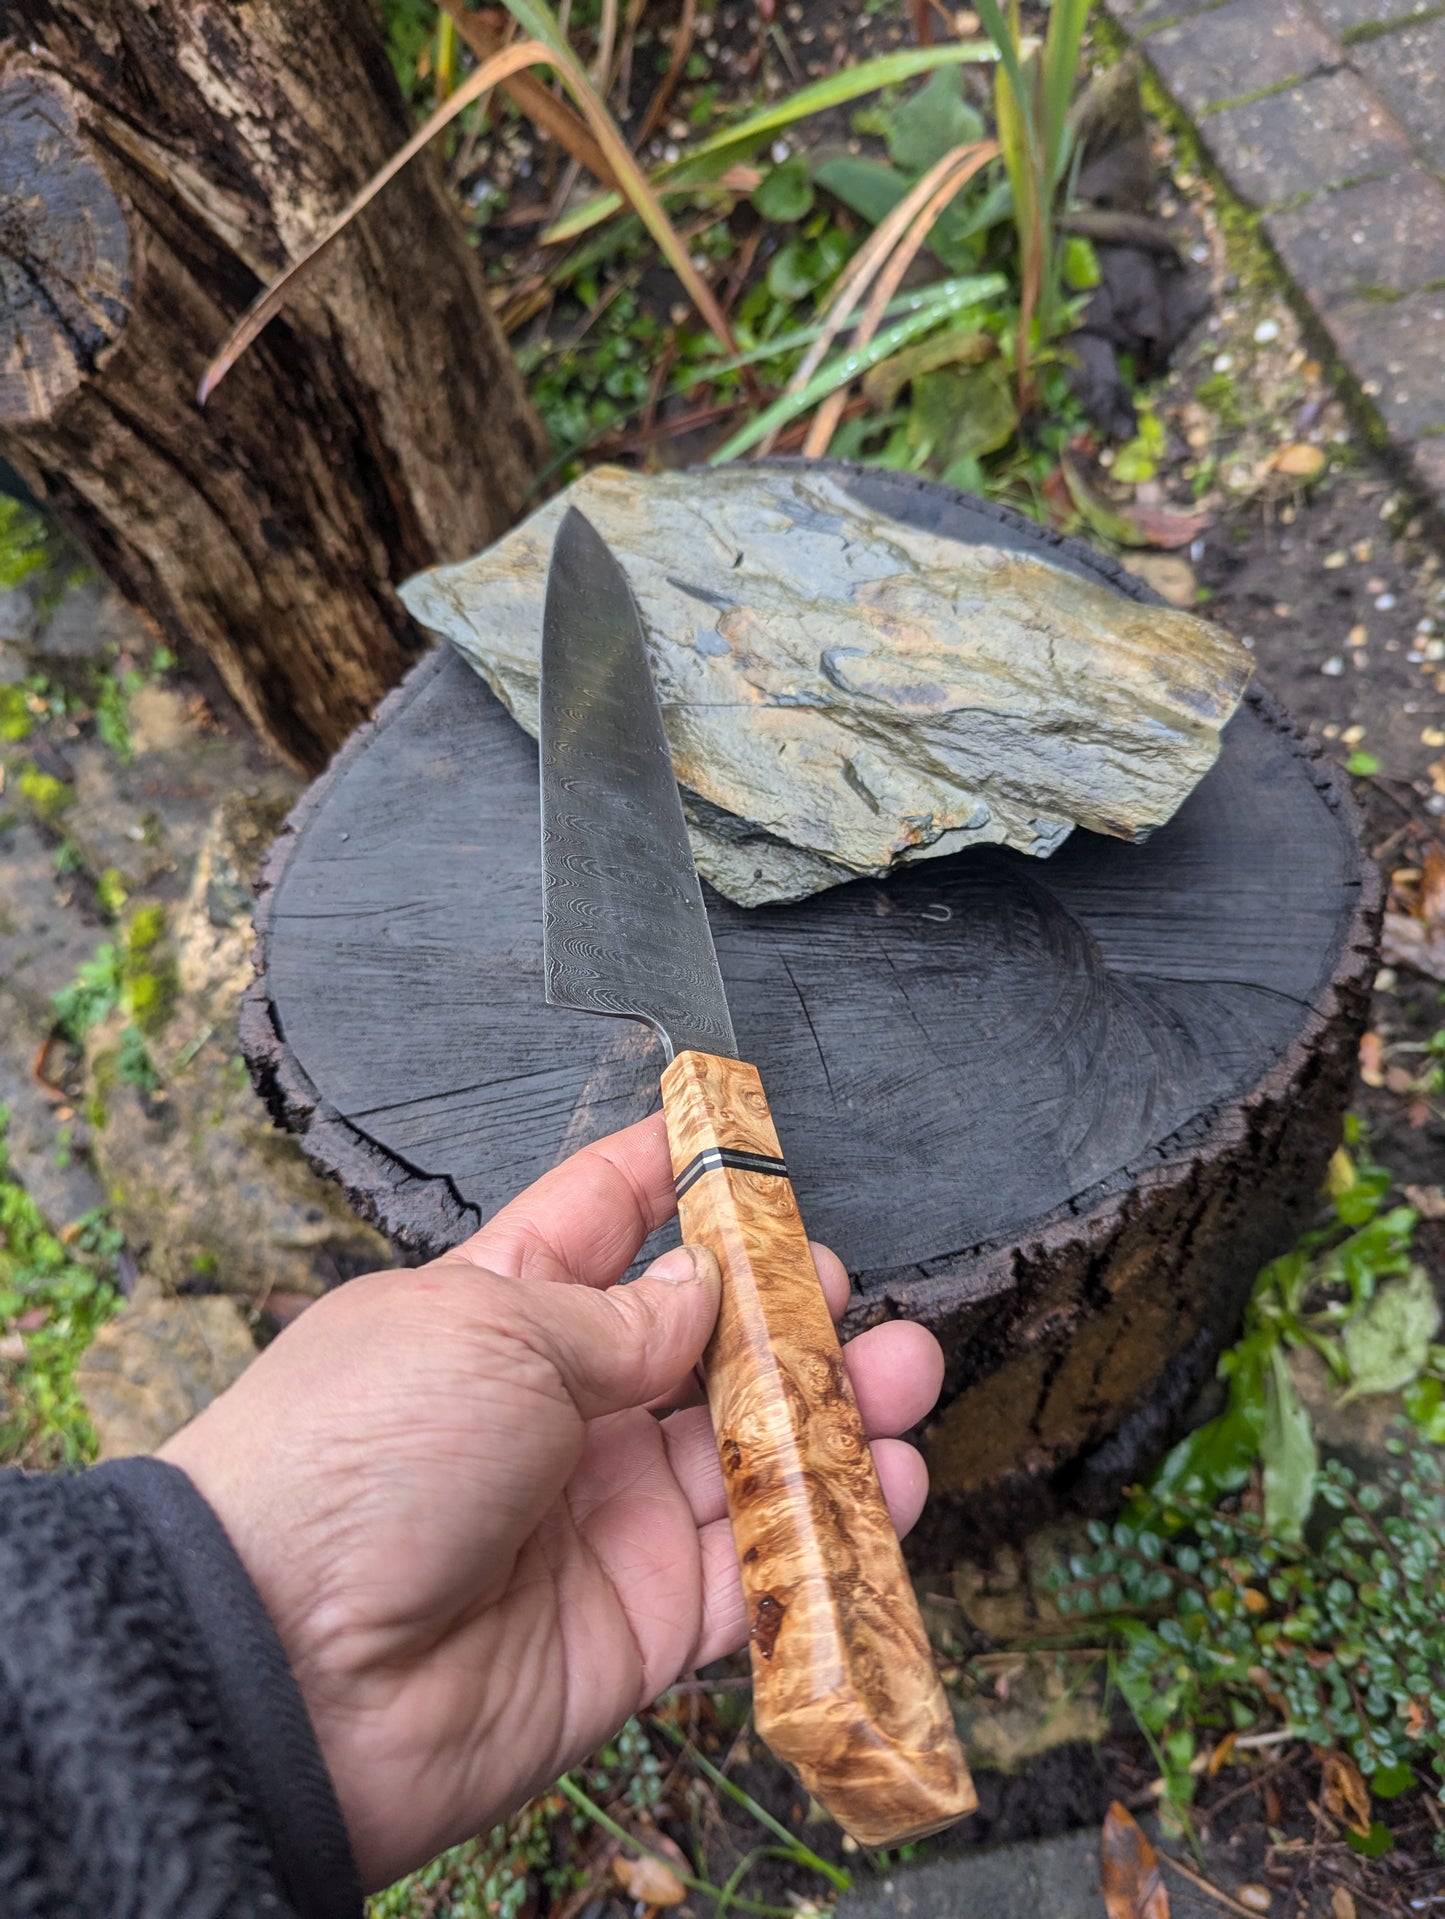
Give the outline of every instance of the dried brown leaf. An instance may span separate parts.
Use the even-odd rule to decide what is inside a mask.
[[[1371,1828],[1370,1793],[1357,1764],[1349,1755],[1334,1749],[1322,1753],[1322,1776],[1321,1801],[1327,1813],[1348,1826],[1361,1837],[1368,1836]]]
[[[653,1907],[669,1907],[681,1904],[687,1890],[670,1867],[646,1855],[634,1859],[620,1856],[613,1862],[613,1873],[623,1890],[631,1897]]]
[[[1308,482],[1317,478],[1323,471],[1327,462],[1327,456],[1322,448],[1303,442],[1295,442],[1283,448],[1272,457],[1270,464],[1281,474]]]
[[[1209,1777],[1214,1778],[1223,1767],[1229,1763],[1237,1741],[1238,1733],[1232,1730],[1216,1743],[1209,1755],[1206,1770]]]
[[[1445,851],[1433,843],[1427,850],[1423,862],[1417,916],[1431,924],[1445,928]]]
[[[1381,952],[1383,961],[1389,966],[1403,966],[1445,984],[1445,922],[1429,922],[1411,915],[1387,911],[1384,918]]]
[[[1332,1919],[1357,1919],[1356,1905],[1352,1895],[1345,1887],[1336,1886],[1331,1894],[1331,1907]]]
[[[1382,1039],[1380,1033],[1368,1031],[1362,1035],[1359,1048],[1359,1075],[1366,1085],[1378,1088],[1385,1084],[1382,1062]]]
[[[1432,1220],[1445,1219],[1445,1186],[1437,1185],[1428,1186],[1406,1185],[1403,1190],[1405,1199],[1423,1219]]]
[[[1268,1888],[1256,1882],[1247,1882],[1236,1886],[1234,1897],[1237,1903],[1248,1911],[1265,1915],[1271,1911],[1274,1898]]]
[[[1163,1884],[1157,1854],[1130,1813],[1116,1800],[1108,1810],[1101,1835],[1101,1881],[1108,1919],[1169,1919],[1170,1910],[1167,1892]]]

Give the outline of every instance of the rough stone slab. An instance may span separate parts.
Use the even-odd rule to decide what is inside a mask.
[[[1202,121],[1199,132],[1236,192],[1259,208],[1280,207],[1348,183],[1398,172],[1412,159],[1409,143],[1363,80],[1355,72],[1340,70],[1252,102],[1223,109]]]
[[[1445,187],[1422,167],[1412,166],[1390,178],[1345,188],[1265,218],[1265,231],[1291,274],[1317,312],[1328,315],[1336,306],[1384,291],[1403,295],[1445,280]]]
[[[1149,57],[1172,94],[1193,114],[1322,72],[1340,64],[1339,48],[1307,11],[1302,0],[1231,0],[1230,4],[1159,29],[1149,38]]]
[[[1412,17],[1433,11],[1439,0],[1311,0],[1315,11],[1325,26],[1334,34],[1347,37],[1360,29],[1374,29],[1391,27]]]
[[[543,601],[557,527],[570,506],[580,508],[622,564],[641,619],[700,873],[728,898],[747,906],[799,899],[846,880],[989,843],[1047,857],[1076,825],[1138,842],[1171,816],[1217,757],[1220,728],[1236,707],[1249,673],[1248,655],[1228,636],[1188,612],[1135,604],[1046,556],[991,539],[959,543],[879,513],[860,489],[817,468],[749,466],[710,474],[644,475],[596,467],[482,554],[404,582],[400,596],[422,623],[452,641],[526,731],[537,733]]]
[[[77,1385],[97,1433],[101,1460],[152,1452],[232,1383],[255,1356],[256,1348],[244,1316],[234,1300],[226,1297],[168,1298],[148,1287],[102,1328],[77,1368]]]
[[[1412,138],[1425,161],[1436,168],[1445,168],[1445,18],[1438,19],[1355,44],[1350,50],[1351,63],[1378,94]]]
[[[1341,307],[1331,317],[1331,329],[1350,368],[1395,436],[1409,444],[1437,439],[1445,430],[1445,356],[1440,349],[1445,336],[1445,289],[1417,292],[1391,304],[1357,302]]]
[[[861,1883],[839,1900],[836,1919],[1102,1919],[1104,1904],[1100,1885],[1098,1833],[1083,1829],[1058,1837],[967,1853],[923,1867],[897,1870],[881,1880]],[[1167,1880],[1171,1919],[1219,1919],[1220,1908],[1174,1874]]]

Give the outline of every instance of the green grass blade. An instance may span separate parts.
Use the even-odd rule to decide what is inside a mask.
[[[661,191],[680,191],[706,184],[773,134],[813,114],[848,103],[864,95],[949,65],[973,62],[992,62],[997,56],[993,47],[978,41],[904,50],[879,57],[829,75],[731,128],[726,128],[654,172],[653,182]],[[618,194],[607,192],[588,200],[545,231],[543,241],[552,245],[576,237],[616,211],[621,203]],[[520,20],[519,6],[533,7],[533,0],[507,1]]]
[[[1008,286],[1002,274],[980,276],[970,285],[966,282],[950,299],[913,314],[877,334],[866,346],[845,351],[826,362],[800,390],[782,396],[733,436],[708,461],[714,467],[738,456],[801,414],[807,412],[833,392],[953,314],[997,296]]]
[[[849,1890],[852,1876],[846,1868],[840,1868],[820,1858],[742,1788],[729,1778],[678,1729],[659,1718],[653,1722],[678,1746],[711,1783],[734,1799],[762,1826],[785,1843],[789,1857],[812,1868],[829,1881],[839,1893]]]
[[[1090,0],[1056,0],[1050,16],[1043,56],[1043,87],[1042,92],[1044,160],[1050,189],[1058,185],[1067,165],[1067,122]]]
[[[810,345],[825,332],[826,322],[788,332],[736,356],[696,367],[672,388],[675,393],[690,391],[692,387],[730,372],[777,358],[788,352]],[[978,285],[975,276],[966,276],[947,280],[897,296],[886,306],[881,317],[886,320],[946,305],[954,298],[960,288]],[[851,330],[861,321],[861,313],[848,323]]]

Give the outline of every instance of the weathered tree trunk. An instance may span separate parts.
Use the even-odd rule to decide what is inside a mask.
[[[709,913],[742,1054],[761,1070],[808,1230],[838,1250],[854,1278],[853,1327],[903,1315],[935,1329],[949,1358],[944,1394],[925,1437],[933,1490],[916,1549],[929,1564],[1014,1534],[1065,1504],[1101,1511],[1164,1450],[1236,1329],[1254,1274],[1310,1220],[1347,1096],[1373,972],[1379,884],[1360,854],[1350,800],[1264,695],[1252,695],[1226,728],[1218,764],[1144,846],[1078,831],[1047,861],[984,847],[783,905],[746,910],[714,897]],[[458,655],[422,664],[299,804],[271,862],[258,920],[261,973],[243,1008],[242,1044],[273,1111],[384,1232],[427,1254],[451,1245],[564,1154],[655,1109],[662,1052],[647,1028],[547,1007],[543,997],[536,748]],[[1003,509],[906,476],[828,466],[874,510],[959,541],[1017,546],[1143,601],[1149,590],[1109,561]]]
[[[301,252],[323,223],[408,136],[407,115],[366,0],[5,0],[0,43],[0,452],[85,543],[101,567],[172,643],[200,645],[249,719],[294,764],[319,766],[424,645],[391,589],[411,569],[488,543],[520,512],[543,437],[489,306],[478,264],[428,155],[417,160],[339,242],[202,411],[194,395],[207,358],[262,285]]]

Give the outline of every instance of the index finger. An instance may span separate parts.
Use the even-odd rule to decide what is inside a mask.
[[[523,1191],[478,1232],[448,1255],[505,1275],[606,1287],[618,1281],[650,1232],[674,1215],[676,1206],[664,1115],[660,1112],[581,1149]]]

